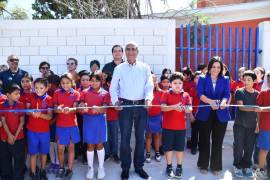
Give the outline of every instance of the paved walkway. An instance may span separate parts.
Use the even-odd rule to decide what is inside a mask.
[[[184,172],[183,176],[183,180],[227,180],[236,179],[238,178],[233,178],[232,173],[233,151],[233,138],[231,130],[227,130],[227,132],[224,140],[223,159],[223,170],[220,176],[215,176],[210,173],[204,175],[200,174],[199,170],[197,169],[196,165],[198,154],[194,156],[190,154],[189,150],[186,150],[184,155],[183,172]],[[150,175],[152,180],[167,180],[165,173],[166,164],[164,155],[162,157],[162,161],[158,163],[153,159],[151,163],[146,163],[144,168]],[[119,180],[121,171],[120,166],[111,160],[105,162],[106,175],[105,180]],[[76,180],[85,179],[85,175],[87,171],[87,166],[80,163],[76,163],[74,169],[74,174],[72,179]],[[130,180],[141,180],[135,173],[133,167],[130,171]],[[98,162],[96,157],[95,162],[95,175],[97,172],[97,168]],[[48,175],[49,179],[55,179],[55,175]],[[243,180],[247,180],[249,178],[242,178]],[[229,125],[228,129],[231,129]],[[134,142],[134,139],[131,140]]]

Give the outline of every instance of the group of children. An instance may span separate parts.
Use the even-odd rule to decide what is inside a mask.
[[[76,84],[71,74],[65,74],[61,76],[53,75],[47,78],[38,78],[33,81],[32,75],[26,74],[22,79],[20,85],[14,84],[7,85],[0,97],[0,127],[0,162],[1,179],[24,179],[26,154],[30,154],[30,179],[48,179],[46,172],[56,172],[56,179],[72,179],[76,145],[81,141],[80,147],[87,160],[88,166],[87,179],[94,179],[94,151],[96,150],[99,162],[97,179],[105,178],[104,161],[111,157],[118,163],[118,110],[112,107],[105,108],[112,105],[108,90],[112,77],[99,72],[91,73],[82,70],[79,74],[80,82]],[[194,74],[189,68],[184,68],[182,73],[177,72],[173,73],[168,69],[164,69],[158,83],[157,76],[153,74],[154,93],[153,105],[159,105],[148,108],[148,120],[145,139],[146,149],[146,162],[151,163],[151,143],[155,152],[155,158],[158,163],[164,150],[167,164],[166,173],[169,178],[181,178],[183,173],[182,164],[184,148],[186,144],[186,130],[189,123],[191,124],[191,137],[186,145],[191,148],[191,153],[196,155],[198,147],[198,129],[195,116],[200,100],[197,96],[196,85],[200,76],[206,73],[207,67],[202,64]],[[257,138],[257,145],[260,149],[259,158],[259,169],[254,173],[258,178],[267,178],[264,168],[266,156],[270,147],[270,131],[269,116],[270,109],[257,108],[253,107],[237,107],[234,129],[234,172],[237,177],[249,176],[253,177],[251,158],[256,140],[256,132],[260,132]],[[259,92],[263,83],[264,69],[259,67],[252,71],[243,68],[239,69],[239,80],[235,81],[231,80],[231,104],[247,105],[270,106],[270,89]],[[177,165],[174,171],[172,165],[173,151],[175,151]],[[46,170],[47,154],[50,154],[51,165]],[[65,149],[67,149],[68,164],[65,170]],[[270,74],[267,74],[267,83],[270,83]],[[40,167],[37,167],[37,157],[39,157]],[[235,109],[231,109],[231,113],[235,115]],[[229,75],[225,69],[224,75]],[[257,112],[260,114],[257,122]],[[19,111],[26,108],[26,111]]]
[[[196,86],[200,76],[207,73],[207,67],[202,64],[194,74],[190,68],[183,68],[182,73],[184,77],[180,79],[181,73],[175,81],[176,72],[172,74],[166,70],[162,73],[161,80],[158,87],[155,75],[154,77],[155,87],[153,105],[160,104],[161,108],[154,107],[149,109],[149,115],[148,126],[146,136],[146,162],[150,162],[150,145],[153,134],[154,144],[154,148],[156,152],[156,160],[159,161],[159,154],[158,150],[159,142],[161,142],[166,157],[167,167],[166,171],[169,178],[182,178],[182,159],[185,142],[187,138],[187,147],[191,149],[191,154],[196,155],[198,147],[198,125],[196,119],[196,113],[200,100],[197,94]],[[258,67],[253,70],[248,70],[244,67],[239,68],[238,73],[239,79],[235,81],[231,78],[228,70],[225,65],[224,75],[230,77],[230,87],[231,97],[228,104],[243,105],[242,107],[230,107],[231,118],[235,121],[233,129],[234,135],[234,151],[233,155],[234,159],[233,163],[235,176],[239,178],[246,176],[250,178],[265,179],[269,179],[265,168],[265,163],[267,159],[267,167],[270,167],[270,159],[267,155],[270,148],[270,126],[269,122],[270,112],[270,73],[265,73],[264,68]],[[172,151],[176,151],[177,167],[175,171],[172,170]],[[191,126],[191,137],[187,134],[189,123]],[[161,127],[156,125],[162,121],[162,134]],[[266,82],[263,80],[266,74]],[[186,106],[192,104],[193,108],[188,108],[192,106]],[[256,169],[254,173],[252,167]],[[182,108],[184,104],[186,108]],[[162,117],[158,116],[162,113]],[[163,88],[161,91],[159,87]],[[252,161],[252,155],[254,160]]]
[[[77,91],[75,88],[75,83],[70,74],[65,74],[60,77],[55,76],[48,78],[37,78],[34,82],[31,75],[27,74],[21,79],[21,87],[16,84],[10,84],[4,87],[4,94],[0,94],[1,104],[1,127],[0,131],[1,139],[0,155],[1,167],[1,179],[24,179],[26,150],[30,157],[30,179],[47,179],[46,168],[47,156],[50,152],[50,157],[52,164],[49,169],[57,169],[56,179],[70,179],[73,173],[72,170],[74,162],[75,152],[75,144],[79,142],[83,137],[83,142],[87,143],[87,157],[89,168],[87,178],[92,179],[94,175],[93,165],[94,151],[96,148],[99,161],[98,178],[102,179],[105,175],[103,164],[105,156],[105,152],[103,146],[107,139],[106,130],[106,123],[105,108],[98,108],[102,106],[110,105],[110,98],[108,92],[101,88],[101,76],[98,74],[90,74],[85,72],[81,74],[81,86]],[[83,120],[82,138],[81,138],[78,126],[76,113],[80,113]],[[67,148],[68,154],[68,161],[67,170],[65,167],[65,148]],[[39,156],[40,162],[40,168],[37,167],[37,156]],[[19,110],[24,108],[24,112]],[[12,163],[12,158],[14,161],[14,166]],[[91,108],[82,108],[84,107],[93,107]]]

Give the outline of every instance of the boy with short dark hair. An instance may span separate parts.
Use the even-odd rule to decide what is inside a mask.
[[[235,176],[241,178],[245,175],[250,178],[254,176],[251,168],[252,160],[253,148],[255,144],[256,138],[255,130],[257,125],[257,115],[255,111],[254,113],[254,108],[244,107],[238,107],[236,113],[236,117],[233,129],[234,135],[234,161],[233,163]],[[259,93],[253,87],[256,79],[256,75],[252,70],[248,70],[243,73],[243,78],[244,87],[236,90],[235,99],[237,105],[256,105],[256,99]]]
[[[182,178],[182,167],[183,153],[185,145],[186,127],[186,121],[185,119],[186,113],[192,113],[191,100],[189,94],[183,91],[183,84],[184,78],[182,74],[178,72],[176,72],[171,75],[170,79],[171,85],[171,89],[163,94],[161,98],[161,109],[163,112],[163,122],[162,141],[163,147],[166,154],[167,167],[166,171],[168,178]],[[177,162],[177,166],[175,174],[172,167],[172,161],[173,151],[177,152],[176,153]]]
[[[40,111],[28,113],[29,117],[29,120],[27,124],[28,147],[28,151],[30,155],[30,178],[33,180],[37,179],[48,180],[45,168],[46,168],[47,155],[50,149],[50,121],[52,118],[52,110],[53,104],[52,99],[47,93],[49,84],[46,78],[38,78],[34,81],[35,95],[34,93],[27,104],[27,108],[32,109],[49,109],[45,111]],[[40,173],[36,167],[37,165],[37,155],[41,156],[40,157]]]
[[[20,112],[10,112],[13,110],[25,109],[23,103],[19,102],[20,94],[20,89],[19,85],[15,84],[9,84],[5,89],[7,97],[3,104],[0,105],[0,109],[5,111],[0,114],[3,128],[1,131],[0,136],[1,137],[0,144],[1,153],[0,155],[1,163],[0,161],[1,167],[1,180],[18,179],[24,179],[25,155],[23,126],[24,124],[24,113]]]

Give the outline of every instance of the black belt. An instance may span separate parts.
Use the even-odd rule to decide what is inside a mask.
[[[122,98],[119,98],[119,100],[123,103],[121,104],[135,105],[144,105],[145,104],[145,100],[144,99],[138,100],[130,100]]]

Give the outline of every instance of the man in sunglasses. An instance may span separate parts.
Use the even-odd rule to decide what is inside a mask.
[[[125,52],[127,61],[120,64],[115,68],[113,76],[111,83],[110,92],[112,103],[120,110],[119,115],[119,123],[121,135],[120,155],[121,161],[121,169],[122,167],[121,179],[125,180],[129,179],[129,171],[131,164],[132,160],[130,143],[132,128],[134,123],[136,144],[135,147],[133,163],[134,165],[135,171],[141,178],[145,179],[149,179],[149,175],[143,170],[144,160],[144,133],[147,121],[147,109],[141,105],[150,106],[153,98],[153,82],[151,72],[149,65],[137,60],[138,54],[139,52],[137,43],[132,42],[128,42],[125,48]],[[133,106],[131,107],[121,107],[121,105],[128,106]]]
[[[19,61],[18,57],[14,55],[10,55],[9,57],[8,55],[7,63],[9,67],[9,69],[4,71],[0,72],[0,79],[3,83],[4,86],[6,86],[11,83],[15,83],[19,85],[22,83],[20,83],[22,78],[27,72],[23,70],[22,70],[18,67],[19,63]]]
[[[53,71],[50,70],[50,63],[46,61],[44,61],[40,63],[39,66],[39,70],[41,74],[42,79],[43,78],[47,78],[51,75],[54,75]]]

